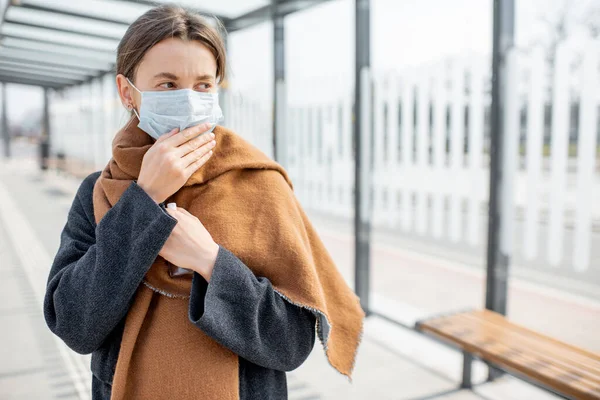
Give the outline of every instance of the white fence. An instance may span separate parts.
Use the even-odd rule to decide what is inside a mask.
[[[471,59],[441,64],[398,75],[376,75],[373,81],[374,225],[400,229],[411,234],[466,243],[473,246],[484,245],[487,238],[487,203],[489,192],[489,143],[490,63]],[[511,185],[511,195],[504,198],[505,212],[510,215],[508,250],[514,249],[514,239],[523,240],[522,255],[528,260],[543,258],[548,265],[555,267],[566,262],[578,272],[591,268],[592,240],[600,234],[600,177],[597,158],[598,118],[600,87],[599,42],[589,42],[581,50],[567,43],[558,47],[552,69],[540,48],[529,53],[514,51],[507,57],[508,84],[505,88],[507,100],[504,119],[507,166],[502,172]],[[337,102],[291,106],[288,115],[289,150],[290,158],[287,164],[303,203],[308,207],[346,218],[351,218],[353,175],[351,129],[351,98],[348,93]],[[565,238],[568,231],[573,245],[567,248]],[[570,148],[576,146],[576,154],[569,156]],[[542,241],[547,252],[541,255]]]
[[[476,246],[485,244],[489,185],[489,145],[490,61],[470,58],[426,67],[400,74],[375,74],[373,81],[373,109],[374,225],[400,229],[407,233]],[[509,214],[513,215],[509,238],[521,237],[525,259],[544,258],[551,267],[570,259],[577,272],[590,269],[593,236],[600,234],[600,177],[597,158],[598,114],[600,87],[599,42],[588,42],[582,49],[567,43],[557,48],[552,69],[541,50],[523,52],[513,51],[507,58],[508,81],[504,139],[509,168],[503,172],[513,186],[512,195],[504,199]],[[346,218],[351,218],[353,205],[352,96],[349,90],[333,101],[289,104],[287,119],[288,168],[298,195],[306,207]],[[127,119],[114,90],[114,77],[109,77],[71,90],[60,97],[56,95],[52,102],[53,152],[62,151],[69,156],[93,162],[98,170],[110,159],[112,136]],[[272,154],[272,108],[231,93],[225,102],[226,124],[253,142],[268,154]],[[564,235],[571,228],[574,246],[565,247]],[[577,141],[569,140],[574,121],[578,122]],[[576,143],[576,156],[569,156],[570,143]],[[577,115],[569,115],[575,103],[579,105]],[[541,253],[543,241],[548,252]]]

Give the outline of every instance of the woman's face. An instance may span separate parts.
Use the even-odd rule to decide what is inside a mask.
[[[176,38],[169,38],[158,43],[147,51],[138,67],[132,82],[140,91],[162,91],[182,89],[190,89],[203,92],[213,92],[217,90],[216,76],[217,66],[216,59],[208,48],[200,42],[195,40],[184,40]],[[119,74],[117,78],[118,89],[123,105],[131,104],[139,110],[141,99],[140,93],[131,87],[123,75]]]

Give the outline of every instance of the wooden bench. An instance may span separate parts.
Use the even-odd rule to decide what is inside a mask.
[[[418,322],[415,329],[437,338],[463,351],[464,356],[462,388],[471,388],[471,366],[474,356],[501,370],[568,399],[587,400],[600,400],[600,355],[556,340],[510,322],[503,316],[497,313],[485,310],[478,310],[437,317]],[[600,341],[600,331],[598,337]]]

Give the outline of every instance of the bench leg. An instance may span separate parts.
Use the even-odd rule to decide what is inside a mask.
[[[490,365],[488,365],[489,369],[488,376],[488,381],[493,381],[498,378],[502,377],[504,374],[505,373],[501,370]]]
[[[472,389],[472,370],[473,356],[467,352],[463,352],[463,367],[462,382],[460,387],[464,389]]]

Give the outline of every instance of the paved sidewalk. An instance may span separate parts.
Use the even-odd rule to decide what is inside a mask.
[[[62,346],[48,330],[42,317],[39,292],[43,291],[48,269],[59,243],[59,234],[64,225],[73,196],[79,184],[78,180],[57,176],[56,172],[39,173],[34,160],[16,160],[7,164],[0,161],[0,203],[4,204],[0,212],[0,270],[5,278],[0,281],[0,325],[6,329],[0,330],[0,399],[31,399],[86,398],[86,376],[89,380],[89,365],[85,365],[85,358],[74,357],[74,353]],[[319,342],[305,364],[289,374],[290,400],[379,399],[511,399],[550,399],[554,397],[509,377],[501,379],[495,383],[478,386],[474,392],[454,390],[459,382],[461,355],[414,332],[400,328],[376,317],[367,320],[352,384],[328,365]],[[337,244],[329,247],[335,260],[344,260],[349,250]],[[481,381],[486,370],[478,362],[475,366],[476,381]],[[320,232],[326,232],[328,228],[315,218],[315,223]],[[342,266],[345,275],[349,278],[347,263]],[[13,221],[21,221],[19,227],[14,227]],[[325,239],[328,248],[332,239]]]
[[[0,224],[0,272],[3,277],[0,281],[0,324],[3,328],[0,332],[0,395],[1,399],[51,399],[55,398],[70,399],[78,398],[74,384],[52,335],[44,322],[39,300],[28,280],[22,264],[11,244],[10,232],[4,224]]]

